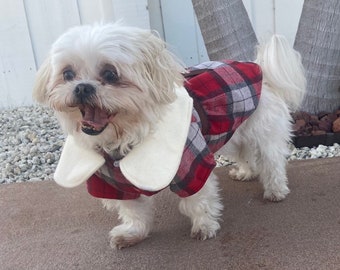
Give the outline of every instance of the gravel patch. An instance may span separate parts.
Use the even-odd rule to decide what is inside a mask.
[[[48,109],[31,105],[30,107],[20,107],[12,109],[0,110],[0,160],[1,164],[0,173],[0,183],[7,183],[29,181],[38,181],[52,179],[53,174],[60,156],[62,145],[63,145],[64,137],[52,112]]]
[[[28,106],[9,109],[4,109],[0,110],[0,160],[1,164],[0,173],[0,184],[17,182],[51,180],[61,153],[61,150],[65,137],[59,127],[58,123],[51,110],[43,107],[35,106]],[[321,145],[310,149],[306,147],[297,149],[291,144],[291,154],[287,160],[291,160],[332,157],[340,156],[340,144],[336,144],[328,147]],[[233,164],[223,157],[220,156],[216,158],[218,166],[227,166]]]

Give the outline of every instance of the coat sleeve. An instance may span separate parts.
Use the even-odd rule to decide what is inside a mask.
[[[194,194],[200,190],[204,185],[216,164],[213,153],[209,149],[205,139],[201,132],[199,116],[195,110],[194,110],[188,136],[181,160],[180,166],[175,177],[171,183],[170,186],[171,191],[182,197],[186,197]]]

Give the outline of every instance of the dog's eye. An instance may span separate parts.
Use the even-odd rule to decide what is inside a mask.
[[[74,79],[75,77],[75,73],[71,70],[65,70],[63,73],[63,77],[65,81],[70,81]]]
[[[109,70],[105,70],[101,73],[101,77],[105,80],[104,81],[108,83],[113,83],[117,82],[119,78],[117,72],[115,71]]]

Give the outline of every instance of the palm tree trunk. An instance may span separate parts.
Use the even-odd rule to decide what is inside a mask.
[[[295,49],[301,53],[303,64],[306,70],[307,84],[307,93],[301,109],[311,113],[317,113],[323,111],[332,111],[339,108],[340,104],[340,0],[305,0],[294,45]]]
[[[200,27],[202,34],[210,60],[230,59],[243,60],[245,61],[254,60],[255,50],[255,46],[258,42],[242,0],[192,0],[193,5]]]

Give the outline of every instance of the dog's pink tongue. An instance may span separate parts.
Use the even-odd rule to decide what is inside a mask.
[[[105,110],[101,110],[101,109],[88,106],[86,106],[83,111],[84,113],[82,123],[83,124],[87,125],[85,126],[90,126],[98,130],[102,128],[109,123],[109,115]]]

